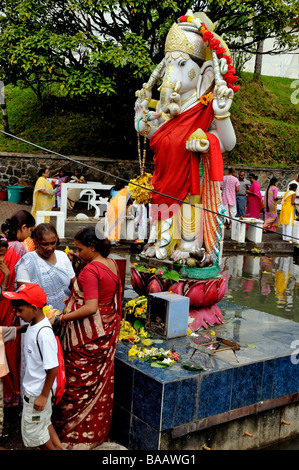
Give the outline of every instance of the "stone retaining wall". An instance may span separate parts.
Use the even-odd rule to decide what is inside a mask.
[[[96,157],[67,157],[67,159],[55,155],[14,153],[0,152],[0,188],[5,189],[7,185],[12,185],[22,183],[30,187],[34,187],[37,177],[38,170],[43,167],[49,167],[51,176],[62,167],[71,175],[76,167],[81,167],[82,172],[88,181],[99,181],[105,184],[114,184],[118,181],[105,173],[129,180],[136,177],[139,173],[139,165],[137,160],[116,160]],[[259,178],[259,182],[262,190],[266,188],[271,177],[275,175],[278,179],[278,186],[279,190],[284,191],[287,187],[288,182],[298,176],[299,172],[299,167],[294,169],[290,169],[267,167],[235,166],[236,171],[244,170],[247,176],[251,173],[257,174]],[[153,172],[153,162],[149,160],[146,164],[146,171]],[[225,166],[225,173],[228,173],[228,166]]]

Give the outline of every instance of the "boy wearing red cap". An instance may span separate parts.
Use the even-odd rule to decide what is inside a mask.
[[[39,285],[30,283],[21,285],[15,292],[3,292],[3,296],[11,300],[16,313],[19,316],[27,323],[29,323],[25,336],[25,342],[26,368],[23,381],[24,393],[22,420],[22,436],[25,447],[39,447],[45,450],[63,450],[62,445],[51,422],[52,410],[52,388],[55,392],[56,384],[56,376],[58,367],[57,348],[56,340],[50,322],[44,314],[43,309],[47,302],[47,298],[45,293]]]

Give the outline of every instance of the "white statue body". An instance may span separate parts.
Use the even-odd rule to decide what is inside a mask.
[[[177,143],[181,148],[177,148],[178,158],[176,164],[178,169],[180,165],[180,153],[186,150],[195,154],[205,168],[205,159],[209,157],[211,136],[215,136],[220,146],[221,153],[232,150],[237,142],[229,111],[231,106],[234,93],[221,76],[227,72],[226,59],[217,60],[214,53],[212,60],[206,60],[206,45],[198,31],[198,17],[193,25],[189,23],[174,24],[168,34],[165,45],[165,56],[161,63],[156,67],[149,80],[136,94],[137,98],[135,105],[135,129],[142,135],[146,135],[151,142],[156,133],[161,130],[171,120],[181,119],[193,108],[200,106],[201,97],[213,96],[212,107],[213,118],[207,129],[190,127],[190,133],[184,142]],[[201,248],[206,239],[201,230],[196,223],[197,228],[190,233],[190,226],[185,235],[183,224],[179,221],[182,236],[177,239],[171,231],[174,215],[160,222],[159,239],[154,249],[148,250],[147,255],[154,255],[161,259],[170,257],[178,259],[183,259],[189,257],[189,252]],[[163,81],[160,87],[160,98],[155,111],[149,110],[149,104],[152,98],[152,88],[159,78]],[[204,207],[203,195],[188,194],[188,203],[195,201],[195,213],[198,202]],[[190,213],[190,204],[181,204],[181,211],[194,227],[194,222]],[[211,192],[217,192],[217,205],[221,200],[219,182],[213,182]],[[205,183],[205,192],[209,190]],[[165,187],[165,194],[170,194]]]

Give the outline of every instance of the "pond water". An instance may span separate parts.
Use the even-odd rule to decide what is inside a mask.
[[[292,257],[262,256],[247,255],[231,256],[223,257],[220,267],[222,273],[226,275],[226,292],[224,298],[229,299],[238,304],[253,308],[297,322],[299,322],[299,262]],[[299,450],[299,437],[287,441],[278,443],[270,446],[263,450]]]
[[[225,274],[226,278],[226,292],[223,300],[229,300],[242,306],[248,307],[297,322],[299,322],[299,261],[292,257],[274,256],[255,256],[248,254],[243,255],[223,256],[220,265],[220,273]],[[299,450],[299,438],[297,438],[271,446],[263,450]],[[130,264],[138,260],[138,256],[127,253],[118,253],[127,258],[127,271],[126,282],[130,285],[130,272],[129,268]]]
[[[235,303],[294,321],[299,322],[299,260],[295,261],[293,257],[263,256],[255,256],[248,254],[241,254],[243,255],[223,256],[220,265],[220,272],[226,276],[226,292],[224,298],[226,300],[230,300]],[[139,260],[138,255],[134,255],[128,252],[116,252],[121,256],[125,257],[127,261],[126,283],[131,284],[130,273],[130,264]]]
[[[261,256],[254,256],[248,254],[244,255],[230,256],[223,257],[220,266],[220,270],[226,277],[226,288],[225,299],[230,300],[238,304],[268,313],[294,321],[299,323],[299,263],[296,262],[293,257]]]

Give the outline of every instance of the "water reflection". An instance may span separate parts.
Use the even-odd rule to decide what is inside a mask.
[[[299,266],[292,257],[254,256],[246,253],[246,255],[228,256],[223,256],[220,268],[220,272],[226,275],[226,291],[225,298],[230,299],[238,304],[246,306],[298,322],[299,322]]]
[[[241,305],[299,322],[299,261],[297,265],[292,257],[255,256],[248,254],[229,256],[223,256],[220,266],[220,272],[226,275],[226,293],[224,298]],[[127,259],[126,274],[126,284],[131,284],[130,271],[130,264],[139,260],[139,256],[133,254],[128,251],[118,251],[117,254]]]

